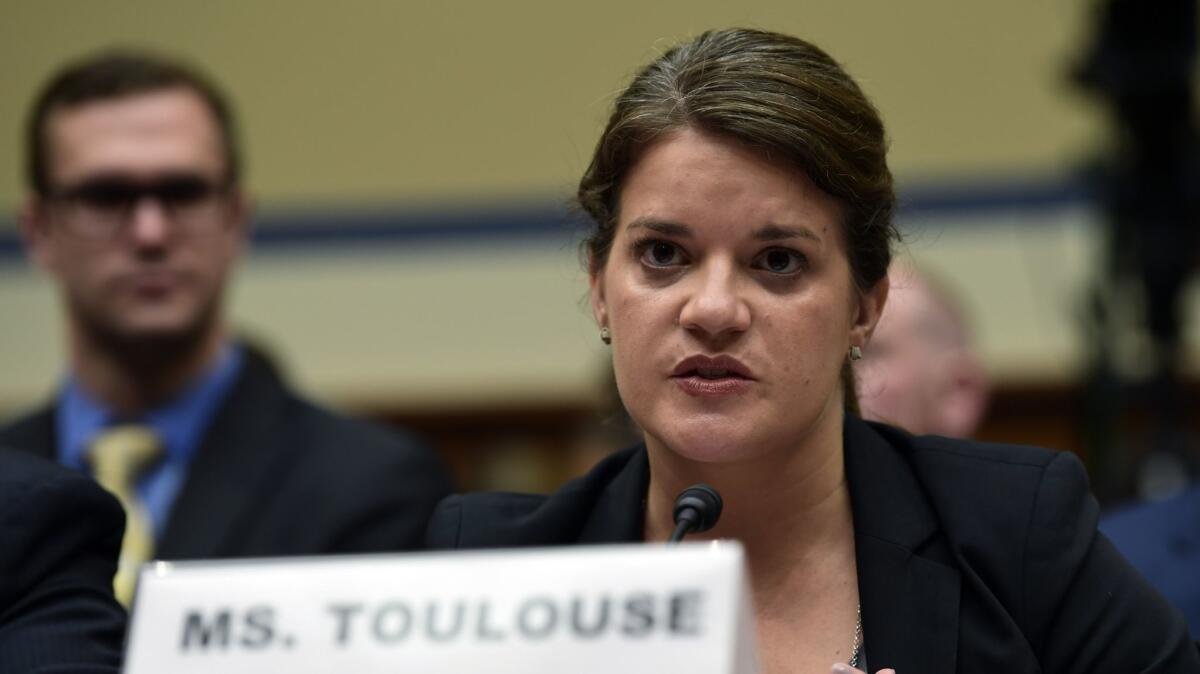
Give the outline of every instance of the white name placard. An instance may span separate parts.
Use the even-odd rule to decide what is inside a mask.
[[[150,564],[143,568],[132,617],[125,667],[126,674],[235,674],[280,671],[294,674],[422,672],[520,674],[630,674],[687,671],[691,674],[747,674],[757,671],[742,548],[735,541],[674,546],[634,545],[446,553]]]

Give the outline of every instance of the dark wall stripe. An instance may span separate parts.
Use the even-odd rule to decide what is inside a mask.
[[[253,233],[254,254],[310,250],[328,250],[331,246],[342,247],[414,246],[511,243],[518,244],[540,241],[569,245],[581,239],[585,232],[584,217],[571,211],[565,200],[513,205],[430,208],[315,208],[302,211],[295,209],[263,212],[255,221]],[[959,215],[980,215],[1002,211],[1042,212],[1082,203],[1089,197],[1083,181],[1074,177],[996,180],[916,185],[901,190],[899,221]],[[0,225],[0,264],[19,262],[24,252],[12,219]]]

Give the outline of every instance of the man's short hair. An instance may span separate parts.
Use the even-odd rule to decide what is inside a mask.
[[[217,124],[225,157],[226,184],[235,185],[240,181],[241,162],[232,110],[225,97],[209,79],[193,68],[173,59],[147,52],[126,50],[113,50],[87,57],[67,65],[48,82],[35,101],[28,121],[27,136],[27,178],[29,187],[42,197],[50,193],[48,121],[54,112],[96,102],[179,88],[195,92],[208,108]]]

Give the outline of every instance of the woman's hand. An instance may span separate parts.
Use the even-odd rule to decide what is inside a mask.
[[[832,670],[832,674],[865,674],[867,673],[843,663],[838,663],[833,665]],[[877,674],[896,674],[894,669],[886,669],[878,670]]]

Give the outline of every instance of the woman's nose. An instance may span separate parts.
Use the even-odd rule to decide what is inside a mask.
[[[695,283],[679,316],[681,327],[708,337],[714,337],[741,333],[748,329],[750,322],[750,310],[742,294],[741,282],[732,263],[721,261],[710,261],[696,272]]]

